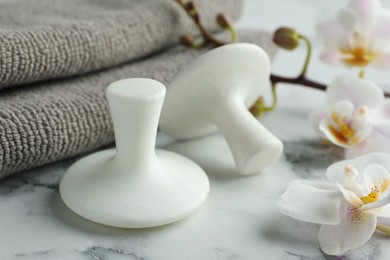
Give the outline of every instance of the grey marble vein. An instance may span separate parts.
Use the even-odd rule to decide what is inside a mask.
[[[122,249],[117,248],[119,247],[110,248],[106,248],[97,246],[92,246],[94,247],[89,248],[82,253],[86,255],[92,257],[92,259],[97,260],[117,258],[119,260],[121,256],[123,259],[136,260],[145,260],[145,258],[136,254],[137,253],[127,251]]]
[[[284,151],[287,162],[291,165],[293,170],[300,178],[304,178],[313,177],[314,172],[319,171],[321,172],[314,177],[323,178],[324,174],[324,170],[331,164],[341,160],[344,158],[344,152],[342,149],[330,144],[325,144],[319,139],[317,140],[310,140],[288,141],[284,141]]]

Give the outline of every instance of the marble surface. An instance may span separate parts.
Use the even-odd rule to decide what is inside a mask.
[[[311,111],[325,100],[322,92],[298,86],[279,85],[279,104],[276,110],[260,118],[261,122],[285,143],[285,152],[278,162],[258,175],[247,177],[240,176],[235,169],[233,159],[223,138],[217,134],[200,139],[178,143],[160,133],[158,137],[158,146],[184,155],[194,160],[206,170],[211,184],[208,200],[195,214],[174,224],[158,228],[131,230],[112,228],[89,222],[71,212],[63,203],[58,192],[58,182],[64,172],[76,159],[64,161],[28,171],[0,181],[0,259],[147,259],[338,259],[322,255],[317,242],[318,225],[300,222],[283,215],[274,207],[277,199],[291,181],[298,178],[323,179],[326,167],[343,157],[343,151],[332,146],[324,146],[311,128],[307,117]],[[237,26],[241,27],[264,28],[272,30],[282,25],[290,25],[314,39],[314,23],[318,16],[346,2],[344,1],[314,0],[248,0],[243,19]],[[339,259],[387,259],[390,255],[390,239],[378,233],[364,246],[349,253]],[[273,64],[273,72],[284,75],[293,75],[299,72],[306,51],[302,48],[292,53],[281,51]],[[334,75],[346,71],[339,67],[330,67],[316,60],[317,44],[314,40],[314,53],[308,76],[328,83]],[[386,72],[368,71],[367,76],[386,87],[390,82],[390,76]],[[390,6],[390,1],[384,1],[385,6]]]

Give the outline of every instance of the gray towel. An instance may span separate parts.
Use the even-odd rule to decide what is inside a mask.
[[[197,32],[191,20],[174,0],[95,0],[91,1],[81,0],[20,0],[4,1],[0,0],[0,88],[47,79],[79,74],[124,63],[167,47],[178,41],[180,35]],[[214,30],[218,27],[215,21],[216,14],[223,11],[235,21],[241,14],[242,0],[194,0],[201,11],[202,20],[208,29]]]
[[[168,85],[180,68],[202,54],[205,50],[198,51],[178,46],[159,54],[140,61],[107,70],[73,78],[41,83],[2,91],[0,99],[0,178],[16,172],[87,152],[114,142],[113,128],[105,96],[105,89],[111,82],[128,77],[146,77],[158,80]],[[271,40],[271,34],[264,32],[251,32],[240,33],[240,40],[248,42],[253,42],[263,47],[271,57],[275,54],[276,49]]]

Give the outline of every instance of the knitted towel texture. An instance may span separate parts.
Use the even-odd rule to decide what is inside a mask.
[[[184,34],[195,34],[197,31],[191,20],[174,0],[95,0],[91,1],[81,0],[16,0],[8,1],[0,0],[0,88],[2,88],[49,79],[80,74],[124,63],[165,48],[177,42],[180,36]],[[207,29],[214,30],[218,28],[215,18],[219,12],[223,12],[235,21],[241,14],[242,0],[194,0],[200,10],[202,19]]]
[[[132,77],[143,77],[152,78],[162,82],[169,88],[169,83],[183,66],[207,51],[205,50],[193,50],[178,46],[166,51],[139,61],[106,70],[72,78],[32,84],[27,86],[3,90],[0,97],[0,178],[23,170],[73,156],[99,148],[114,141],[113,127],[105,95],[105,89],[112,82],[120,79]],[[239,32],[241,41],[254,43],[263,47],[272,58],[276,51],[269,33],[258,31]]]

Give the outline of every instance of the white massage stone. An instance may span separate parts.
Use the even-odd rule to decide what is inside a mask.
[[[223,134],[229,146],[236,163],[239,172],[244,175],[248,175],[258,173],[276,161],[280,156],[283,150],[283,143],[264,127],[259,122],[248,110],[263,93],[264,87],[268,84],[270,75],[270,59],[263,49],[255,45],[247,43],[237,43],[220,47],[206,53],[184,68],[175,78],[168,89],[160,120],[160,129],[176,139],[187,139],[199,137],[210,134],[218,130]]]
[[[208,195],[209,187],[209,181],[203,170],[193,162],[182,156],[165,150],[155,150],[155,142],[158,122],[165,94],[165,86],[159,82],[149,79],[134,78],[121,80],[113,83],[107,88],[107,96],[113,120],[116,143],[116,148],[95,153],[84,158],[77,162],[68,169],[60,183],[60,193],[65,204],[78,215],[95,222],[111,226],[129,228],[142,228],[162,225],[174,222],[189,215],[202,204]]]

